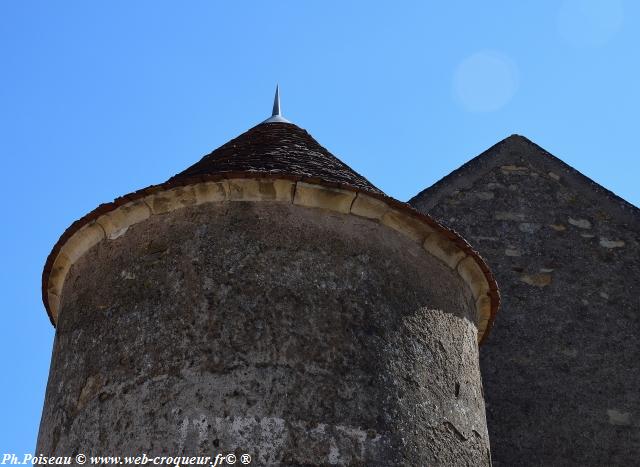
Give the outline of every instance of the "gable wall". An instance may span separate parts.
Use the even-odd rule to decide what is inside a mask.
[[[412,205],[460,232],[485,258],[496,276],[503,300],[495,325],[481,349],[481,363],[494,465],[633,465],[640,456],[640,398],[638,389],[640,345],[640,212],[522,137],[509,138],[409,201]]]

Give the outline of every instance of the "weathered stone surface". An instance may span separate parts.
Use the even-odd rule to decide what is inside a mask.
[[[620,412],[614,409],[606,410],[609,418],[609,424],[616,425],[627,426],[631,425],[631,414],[627,412]]]
[[[380,220],[389,209],[389,206],[384,202],[367,195],[360,192],[357,195],[351,207],[351,213],[355,215],[371,219]]]
[[[564,231],[566,230],[566,226],[562,224],[549,224],[549,225],[553,230],[558,231]]]
[[[271,463],[366,465],[489,465],[488,441],[478,363],[475,301],[456,272],[423,250],[423,246],[379,223],[359,217],[283,203],[238,201],[194,205],[150,218],[129,227],[124,235],[98,243],[72,266],[65,281],[37,453],[166,454],[228,452],[249,452],[259,465]]]
[[[47,296],[52,315],[54,319],[57,319],[59,307],[60,305],[60,295],[57,294],[50,289],[50,290],[47,291]]]
[[[494,213],[494,218],[497,220],[520,221],[524,220],[526,216],[522,213],[512,212],[498,211]]]
[[[584,229],[590,229],[591,227],[591,223],[589,220],[585,219],[574,219],[570,217],[568,219],[569,224]]]
[[[640,455],[640,399],[638,385],[640,378],[640,318],[638,297],[640,293],[640,214],[638,209],[600,187],[526,139],[515,136],[505,140],[411,200],[415,207],[447,223],[468,239],[478,239],[474,246],[487,261],[495,275],[502,294],[501,309],[490,335],[481,348],[481,361],[494,466],[636,466]],[[553,278],[545,287],[534,286],[522,281],[521,276],[537,277],[540,284],[543,273]],[[549,226],[528,234],[519,229],[519,221]],[[478,200],[474,193],[486,191],[489,185],[496,196],[490,202]],[[522,256],[505,255],[507,248],[521,250]],[[534,172],[550,176],[522,176]],[[583,238],[581,234],[593,234],[598,238]]]
[[[83,227],[67,240],[61,251],[69,260],[72,263],[78,260],[82,253],[104,239],[105,235],[104,231],[98,223],[93,222]]]
[[[455,244],[438,233],[434,233],[427,236],[423,245],[426,251],[427,251],[448,265],[450,268],[455,269],[461,260],[466,257],[465,251],[460,250]]]
[[[610,249],[615,248],[621,248],[625,246],[625,242],[622,240],[609,240],[605,238],[601,238],[599,242],[599,244],[603,247]]]
[[[145,201],[150,208],[153,214],[160,214],[169,212],[187,206],[197,204],[197,198],[193,186],[183,186],[159,192],[145,198]]]
[[[96,221],[103,229],[107,238],[114,239],[124,234],[130,225],[141,221],[149,217],[151,213],[149,206],[140,199],[122,206],[118,209],[105,214],[98,218]]]
[[[222,180],[217,182],[209,182],[199,183],[194,185],[194,191],[196,198],[196,204],[201,204],[206,203],[223,201],[228,199],[228,193],[230,190],[229,185],[227,180]]]
[[[534,223],[521,223],[518,225],[518,229],[522,232],[530,234],[533,234],[537,232],[540,228],[540,224]]]
[[[549,274],[525,274],[520,277],[521,281],[527,284],[538,287],[545,287],[551,284],[552,280],[552,276]]]
[[[349,213],[356,194],[351,191],[335,188],[329,188],[322,185],[312,184],[301,182],[297,182],[295,190],[295,194],[293,200],[294,204],[308,207],[321,208],[342,213]]]
[[[227,184],[229,188],[228,199],[232,201],[271,201],[292,202],[295,186],[295,182],[287,180],[271,179],[256,179],[243,178],[228,180]]]
[[[385,213],[381,220],[383,224],[403,234],[417,242],[422,244],[427,236],[435,232],[433,228],[430,227],[420,220],[409,217],[403,212],[392,209]],[[487,281],[483,277],[485,285]]]
[[[528,171],[528,167],[523,166],[519,166],[511,164],[512,165],[505,165],[501,167],[501,170],[506,174],[514,174],[525,173]]]
[[[60,252],[57,256],[50,273],[49,286],[48,291],[60,295],[62,292],[62,288],[67,274],[72,264],[69,258],[64,252]]]
[[[494,198],[495,196],[493,192],[489,191],[484,191],[486,192],[479,192],[475,193],[475,195],[478,199],[483,200],[490,200]]]
[[[475,299],[485,295],[488,291],[488,287],[486,280],[482,271],[476,262],[472,257],[467,257],[458,263],[457,270],[462,278],[463,278],[470,289]]]

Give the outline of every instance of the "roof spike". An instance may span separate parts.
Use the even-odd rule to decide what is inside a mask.
[[[272,116],[266,120],[261,123],[292,123],[282,117],[281,112],[280,105],[279,86],[277,83],[275,94],[273,107]]]
[[[281,114],[280,107],[279,86],[277,83],[275,94],[273,107],[272,116],[280,116]]]

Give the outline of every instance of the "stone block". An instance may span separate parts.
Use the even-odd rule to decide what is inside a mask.
[[[215,202],[221,202],[227,200],[228,186],[227,180],[223,180],[218,182],[205,182],[194,185],[194,191],[196,199],[196,204],[199,204]]]
[[[619,410],[615,409],[608,409],[607,412],[608,420],[610,424],[620,426],[632,426],[631,418],[631,414],[628,412],[623,412]]]
[[[54,262],[51,270],[49,274],[48,285],[48,291],[60,296],[62,293],[62,288],[64,281],[71,266],[72,262],[65,253],[59,252]]]
[[[478,323],[478,329],[477,342],[480,343],[484,337],[487,331],[489,321],[484,319]]]
[[[58,315],[60,304],[60,297],[54,293],[49,291],[47,294],[47,297],[49,305],[49,309],[51,313],[54,323],[57,323],[58,319]]]
[[[371,219],[380,220],[390,208],[385,202],[362,193],[358,193],[351,207],[351,213],[355,215]]]
[[[72,264],[76,262],[85,252],[105,238],[105,234],[103,229],[98,223],[92,222],[84,226],[72,235],[64,244],[60,251],[63,252]]]
[[[522,221],[525,220],[525,215],[521,213],[503,212],[499,212],[494,213],[494,218],[497,220]]]
[[[383,224],[407,236],[417,242],[423,244],[427,236],[435,232],[435,230],[423,221],[398,210],[392,209],[383,216],[381,220]]]
[[[491,313],[491,302],[489,296],[485,294],[485,295],[479,297],[476,303],[476,307],[478,315],[477,318],[477,342],[480,343],[483,339],[488,330]]]
[[[151,209],[153,214],[161,214],[169,212],[188,206],[196,204],[196,197],[194,187],[189,185],[190,186],[178,187],[165,191],[155,193],[145,198],[145,201]]]
[[[108,239],[114,239],[125,233],[129,226],[141,222],[146,219],[151,215],[150,209],[144,201],[138,200],[126,204],[99,217],[96,221],[104,230],[105,234]]]
[[[545,273],[541,273],[539,274],[533,274],[529,275],[525,274],[520,277],[521,281],[530,285],[538,287],[545,287],[551,284],[552,280],[551,274]]]
[[[522,252],[519,250],[515,248],[506,248],[505,251],[505,255],[511,257],[518,257],[522,255]]]
[[[608,249],[619,248],[624,247],[625,243],[624,241],[620,240],[609,240],[605,238],[600,238],[599,244],[603,247]]]
[[[489,290],[487,280],[482,270],[473,257],[468,257],[459,262],[457,268],[458,272],[470,289],[474,298],[476,300],[481,296],[486,294]]]
[[[348,214],[350,211],[352,203],[357,193],[346,190],[301,182],[297,182],[295,192],[293,203],[297,205],[316,208],[321,208]]]
[[[483,319],[489,320],[491,317],[491,297],[485,294],[478,297],[476,301],[476,310],[478,313],[477,319],[479,323]]]
[[[228,180],[228,199],[231,201],[278,201],[291,203],[293,195],[294,187],[295,183],[288,180],[266,179],[250,179],[234,179]]]
[[[457,265],[467,255],[455,243],[436,232],[427,236],[423,244],[424,249],[431,254],[446,264],[452,269],[455,269]]]
[[[488,191],[480,191],[475,193],[476,198],[477,198],[481,200],[490,200],[494,198],[495,196],[494,192]]]
[[[488,323],[491,316],[491,300],[489,296],[485,294],[480,296],[476,301],[477,319],[477,325],[484,321]]]
[[[570,224],[579,228],[586,229],[590,229],[591,227],[591,222],[585,219],[576,219],[569,217],[568,220],[569,224]]]
[[[502,165],[500,168],[503,173],[506,174],[524,174],[528,171],[528,167],[523,166],[511,165]]]

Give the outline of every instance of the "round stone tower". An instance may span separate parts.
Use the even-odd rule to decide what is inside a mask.
[[[487,333],[500,302],[495,281],[481,257],[456,233],[386,195],[319,145],[307,132],[282,118],[277,107],[273,117],[247,131],[163,184],[151,186],[102,205],[69,227],[52,250],[43,272],[43,300],[57,332],[36,453],[48,455],[136,455],[159,456],[235,454],[250,454],[251,464],[434,465],[490,465],[490,457],[477,347]]]

